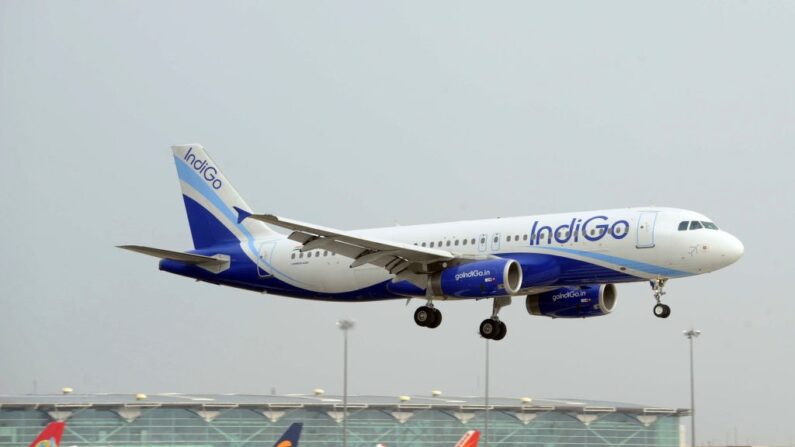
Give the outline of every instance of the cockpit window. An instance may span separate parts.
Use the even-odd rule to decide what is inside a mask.
[[[718,228],[714,223],[710,222],[703,221],[701,222],[705,228],[713,230],[718,230]]]
[[[688,229],[689,223],[688,221],[684,221],[680,222],[678,227],[678,231],[684,231]]]
[[[692,221],[691,220],[689,229],[692,230],[699,229],[703,228],[702,224],[698,221]]]

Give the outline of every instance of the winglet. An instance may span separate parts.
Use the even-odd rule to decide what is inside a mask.
[[[237,219],[237,223],[240,224],[241,222],[253,214],[236,206],[232,206],[238,214]]]

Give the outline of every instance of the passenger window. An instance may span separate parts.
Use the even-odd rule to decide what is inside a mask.
[[[528,240],[528,235],[526,234],[523,235],[523,240],[526,241]]]
[[[468,240],[467,239],[463,239],[462,241],[462,245],[467,245]]]
[[[486,240],[486,239],[487,238],[483,237],[480,242],[482,243],[480,244],[485,244]]]
[[[426,242],[422,242],[421,245],[422,247],[426,247]]]
[[[507,242],[511,242],[511,237],[509,234],[507,237]]]
[[[438,244],[439,247],[442,247],[443,246],[443,242],[441,241],[439,241]]]
[[[684,231],[688,229],[689,222],[687,221],[684,221],[680,222],[678,227],[678,231]]]
[[[299,257],[301,260],[304,256],[304,253],[299,253]]]
[[[434,247],[434,242],[430,242],[429,247],[432,248]]]
[[[307,257],[307,258],[311,258],[312,256],[312,252],[308,252],[306,253]]]
[[[476,242],[476,239],[474,238],[471,239],[471,243],[473,246]],[[485,242],[485,239],[482,240]]]
[[[328,251],[324,251],[324,257],[327,256],[328,256]]]
[[[451,241],[449,239],[446,243],[446,246],[450,247],[449,246],[451,245]]]
[[[714,223],[710,222],[701,222],[705,228],[713,230],[718,230],[718,228]]]
[[[457,246],[459,245],[459,240],[455,240],[455,241],[454,245]]]
[[[689,229],[692,230],[700,229],[703,228],[703,227],[700,222],[696,221],[692,221],[691,220]]]
[[[295,259],[295,253],[292,253],[291,255],[291,259]]]
[[[498,236],[496,236],[493,238],[493,242],[496,243],[497,243],[499,239],[498,240]]]

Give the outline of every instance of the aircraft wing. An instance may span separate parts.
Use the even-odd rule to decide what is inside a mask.
[[[291,230],[290,239],[303,244],[301,251],[320,249],[332,251],[353,259],[351,269],[365,264],[370,264],[384,268],[398,279],[417,280],[425,287],[425,283],[417,278],[412,278],[410,274],[421,275],[438,270],[441,265],[458,257],[449,251],[417,246],[410,244],[367,237],[340,230],[311,224],[270,214],[251,214],[241,209],[237,209],[239,221],[249,218]]]

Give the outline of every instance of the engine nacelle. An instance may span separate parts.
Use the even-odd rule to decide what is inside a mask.
[[[508,295],[513,295],[521,288],[522,278],[522,272],[521,265],[514,259],[490,259],[453,266],[433,275],[430,279],[430,286],[434,296],[445,296],[453,298],[478,298]]]
[[[526,299],[527,312],[533,315],[547,316],[553,318],[585,318],[605,315],[611,313],[615,306],[617,297],[616,287],[612,284],[605,285],[592,285],[575,288],[562,288],[534,295],[528,295]]]

